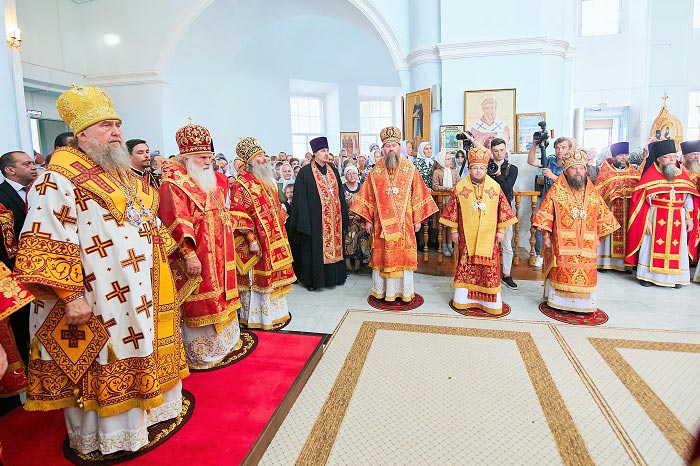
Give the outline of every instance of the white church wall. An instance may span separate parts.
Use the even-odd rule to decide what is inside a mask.
[[[291,149],[290,94],[290,79],[337,84],[337,97],[320,84],[316,93],[326,96],[326,130],[332,151],[338,151],[339,131],[359,131],[359,105],[358,86],[377,86],[400,87],[400,80],[386,47],[377,35],[353,23],[323,16],[301,15],[267,23],[243,44],[236,44],[237,54],[229,55],[224,44],[209,53],[206,69],[192,70],[191,64],[208,42],[199,24],[193,25],[192,32],[184,37],[175,54],[164,95],[163,141],[166,154],[175,152],[174,132],[186,122],[185,117],[191,114],[194,120],[211,128],[217,150],[231,157],[238,139],[250,135],[256,136],[270,153]]]

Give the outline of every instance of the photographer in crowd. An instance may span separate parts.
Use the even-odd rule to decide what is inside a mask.
[[[490,144],[491,158],[487,168],[487,174],[499,184],[512,209],[513,207],[513,190],[518,174],[518,170],[517,166],[511,165],[507,159],[508,152],[505,140],[498,138],[493,138]],[[511,277],[511,270],[513,259],[513,225],[508,225],[504,233],[504,238],[501,243],[502,257],[502,271],[503,275],[502,282],[511,289],[517,289],[518,287]]]
[[[571,139],[564,137],[559,137],[554,142],[555,155],[548,155],[544,160],[536,154],[539,148],[542,152],[546,148],[548,144],[547,140],[549,135],[546,131],[546,125],[543,121],[540,124],[542,131],[536,132],[533,136],[532,146],[529,151],[527,161],[529,165],[542,169],[541,175],[536,178],[536,189],[542,192],[537,204],[541,203],[553,183],[564,170],[563,160],[563,156],[572,150],[573,145]],[[541,254],[541,249],[542,237],[541,232],[537,231],[535,244],[536,258],[535,267],[542,267],[543,260]]]

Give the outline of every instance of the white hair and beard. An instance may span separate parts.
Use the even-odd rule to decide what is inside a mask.
[[[696,160],[691,160],[693,161],[685,161],[684,165],[686,169],[693,173],[700,173],[700,161]]]
[[[88,139],[81,148],[91,160],[108,172],[116,172],[129,169],[130,163],[129,153],[125,144],[121,143],[117,146],[113,146],[108,143],[104,143],[96,139]]]
[[[671,164],[667,164],[660,167],[660,169],[662,173],[667,181],[674,181],[677,174],[678,174],[678,170],[675,165]]]
[[[191,157],[185,157],[184,159],[187,172],[190,177],[198,186],[201,190],[208,193],[214,191],[217,187],[216,176],[212,167],[206,168],[201,167],[195,163]]]
[[[258,162],[252,162],[247,164],[247,168],[250,173],[258,180],[262,183],[269,186],[275,187],[276,183],[275,176],[271,162],[256,163]]]
[[[566,173],[565,174],[566,179],[570,187],[574,190],[579,191],[585,189],[586,181],[586,175],[570,175]]]
[[[387,149],[387,150],[382,152],[384,156],[383,158],[385,163],[386,168],[392,170],[397,168],[399,164],[400,160],[400,152],[397,150],[395,151],[391,149]]]

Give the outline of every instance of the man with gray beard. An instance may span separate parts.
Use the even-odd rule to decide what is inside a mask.
[[[252,337],[246,333],[242,341],[237,311],[241,307],[235,267],[234,224],[227,207],[228,180],[225,175],[213,169],[214,159],[209,131],[204,126],[189,124],[177,130],[176,141],[179,147],[179,156],[163,163],[161,185],[159,189],[161,200],[158,215],[170,232],[178,245],[177,253],[169,257],[178,292],[186,297],[183,307],[183,341],[188,364],[191,369],[202,370],[223,367],[240,358],[253,348],[245,342],[252,342]]]
[[[287,305],[286,296],[292,289],[291,284],[297,280],[292,265],[292,254],[285,227],[287,216],[277,197],[277,190],[271,163],[266,156],[265,152],[255,138],[247,137],[239,142],[236,147],[237,156],[247,164],[231,187],[231,212],[237,223],[236,232],[238,278],[242,306],[239,314],[241,323],[249,328],[268,330],[276,330],[286,325],[291,318]]]
[[[33,185],[28,197],[29,210],[21,238],[15,266],[17,276],[38,300],[30,317],[31,356],[28,367],[29,384],[25,409],[42,411],[63,408],[71,447],[81,455],[96,451],[104,455],[121,450],[135,451],[148,444],[148,426],[182,415],[181,379],[188,375],[179,328],[180,317],[173,279],[166,256],[176,248],[173,239],[154,214],[158,204],[158,193],[131,173],[128,154],[122,142],[121,120],[114,110],[109,96],[100,88],[84,86],[67,89],[57,100],[58,113],[76,136],[71,147],[63,147],[54,152],[46,173]]]
[[[631,265],[637,265],[637,277],[641,285],[647,287],[653,285],[678,288],[690,282],[689,262],[697,259],[698,249],[698,210],[700,206],[700,194],[686,172],[679,170],[676,166],[676,146],[674,140],[662,140],[649,144],[649,153],[642,176],[631,198],[628,236],[625,263]]]
[[[390,302],[395,301],[411,302],[415,298],[413,273],[417,268],[417,247],[415,233],[419,231],[424,220],[439,210],[418,170],[407,158],[400,155],[401,131],[395,127],[386,127],[380,133],[384,157],[375,166],[367,177],[351,206],[351,210],[363,219],[368,234],[372,235],[373,243],[370,264],[373,280],[370,296]]]
[[[611,233],[621,227],[587,175],[587,154],[581,150],[567,152],[562,158],[564,176],[559,176],[547,192],[534,218],[533,225],[542,232],[543,261],[543,273],[545,277],[544,301],[539,309],[551,308],[558,311],[588,314],[596,311],[597,273],[596,264],[598,239]]]

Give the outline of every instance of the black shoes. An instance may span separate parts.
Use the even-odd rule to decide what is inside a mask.
[[[502,278],[502,282],[509,288],[514,290],[518,289],[518,285],[514,282],[511,276],[507,276],[507,277]]]
[[[650,282],[642,280],[639,281],[639,282],[641,286],[646,287],[651,287],[653,284]]]

